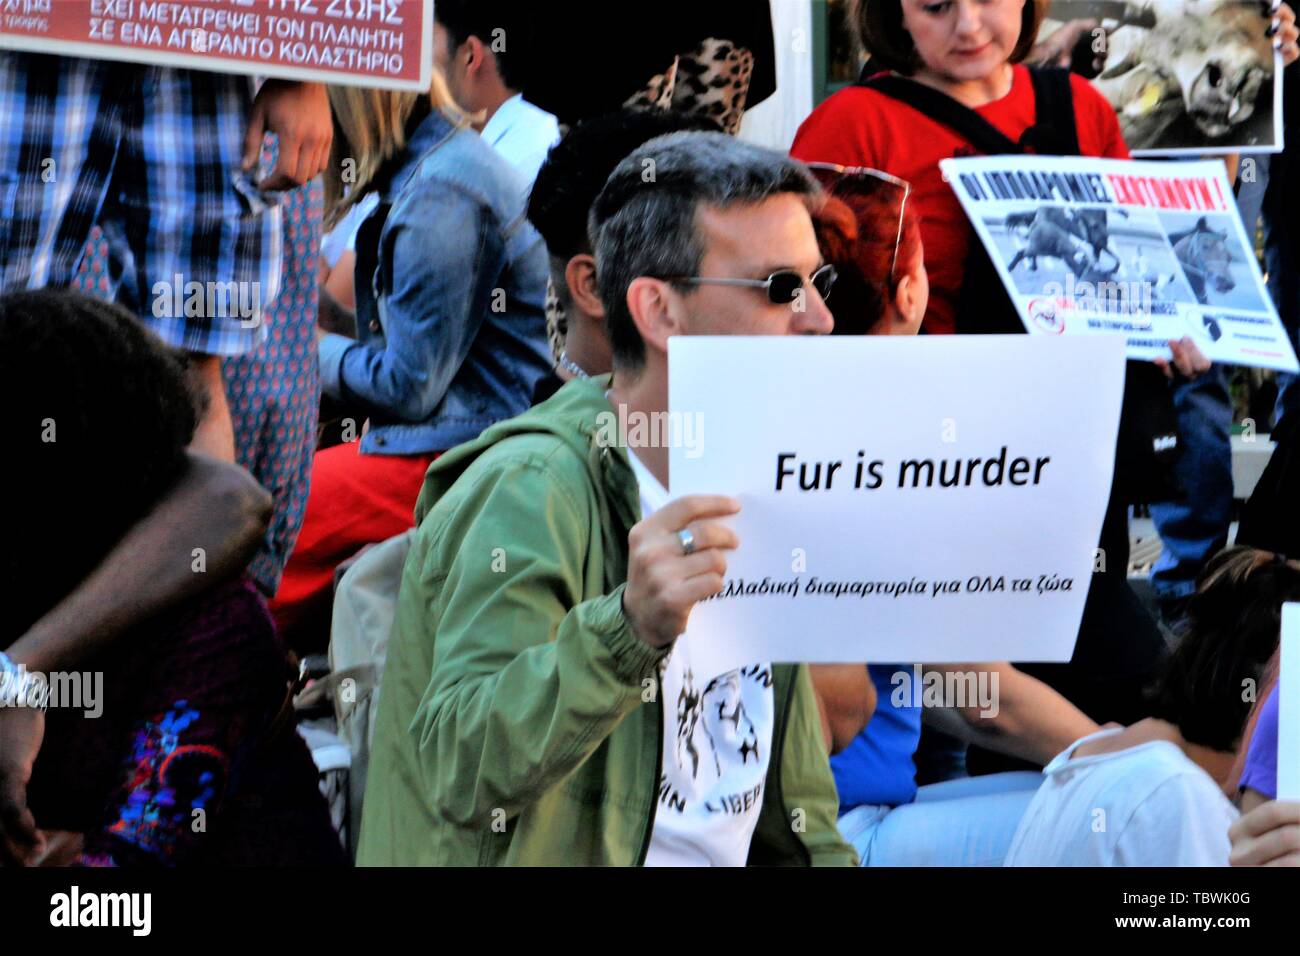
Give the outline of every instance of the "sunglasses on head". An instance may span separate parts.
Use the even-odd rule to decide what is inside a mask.
[[[872,197],[884,193],[896,193],[899,211],[898,221],[894,231],[893,251],[889,275],[890,282],[893,283],[902,234],[906,203],[910,195],[911,186],[909,182],[878,170],[864,167],[846,167],[834,164],[815,162],[805,164],[829,194],[841,199],[850,196]]]
[[[792,304],[798,300],[806,282],[811,284],[821,298],[827,301],[838,276],[834,267],[827,263],[807,278],[795,270],[780,270],[771,274],[765,279],[745,279],[702,277],[666,277],[664,281],[693,285],[718,285],[761,289],[765,291],[770,302],[777,305]]]

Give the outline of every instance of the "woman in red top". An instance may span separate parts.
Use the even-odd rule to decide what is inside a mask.
[[[1035,95],[1029,70],[1019,63],[1030,53],[1047,5],[1046,0],[854,0],[851,13],[874,64],[944,93],[976,112],[1014,142],[1036,121]],[[913,184],[912,200],[918,207],[932,293],[922,329],[933,334],[953,334],[971,229],[952,189],[943,181],[937,161],[976,152],[957,133],[888,95],[862,85],[844,89],[819,106],[801,126],[790,153],[798,159],[880,169]],[[1069,76],[1080,155],[1128,159],[1129,155],[1113,108],[1084,78]],[[1287,64],[1299,57],[1294,12],[1284,3],[1276,13],[1277,44]],[[1174,362],[1185,375],[1205,363],[1202,358],[1173,345]]]
[[[1026,0],[864,0],[856,5],[859,28],[876,64],[939,90],[974,110],[1014,142],[1036,121],[1036,105],[1030,72],[1021,64],[1036,36],[1045,4]],[[953,334],[965,259],[973,235],[953,190],[943,180],[938,160],[975,153],[957,133],[888,95],[863,85],[844,89],[819,106],[801,126],[790,153],[798,159],[881,169],[913,184],[912,201],[921,214],[921,231],[930,283],[930,302],[922,327],[931,334]],[[1070,78],[1081,155],[1129,158],[1116,115],[1107,101],[1083,78],[1073,74]]]

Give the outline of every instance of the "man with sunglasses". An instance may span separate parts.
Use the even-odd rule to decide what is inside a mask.
[[[668,447],[606,442],[608,421],[654,420],[667,410],[667,340],[675,335],[828,334],[833,324],[824,300],[835,275],[822,262],[810,214],[823,199],[818,185],[798,162],[717,133],[682,133],[651,140],[618,165],[592,208],[591,227],[599,290],[612,340],[614,375],[570,381],[550,400],[449,452],[430,468],[417,510],[419,526],[401,587],[376,726],[358,858],[360,864],[585,865],[799,863],[852,864],[856,858],[835,829],[837,797],[828,765],[824,722],[806,667],[763,663],[698,681],[677,641],[696,602],[720,592],[736,536],[721,520],[739,510],[735,499],[713,495],[668,499]]]

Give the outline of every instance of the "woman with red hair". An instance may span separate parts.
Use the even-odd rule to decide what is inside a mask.
[[[837,279],[833,301],[827,303],[835,318],[834,335],[880,334],[913,335],[919,331],[929,297],[929,282],[924,257],[919,218],[912,202],[910,184],[877,170],[814,163],[809,166],[830,195],[814,221],[825,260],[836,266]]]

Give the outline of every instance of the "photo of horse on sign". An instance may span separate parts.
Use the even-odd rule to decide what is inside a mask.
[[[1240,243],[1232,218],[1222,214],[1175,212],[1157,212],[1164,226],[1179,266],[1186,278],[1197,303],[1211,306],[1259,311],[1268,309],[1254,280],[1248,256],[1254,255]]]
[[[1046,204],[1031,210],[1010,212],[1002,219],[986,218],[984,222],[1019,294],[1044,297],[1078,311],[1141,313],[1150,314],[1165,304],[1165,311],[1173,311],[1173,302],[1195,300],[1155,214],[1145,210]]]

